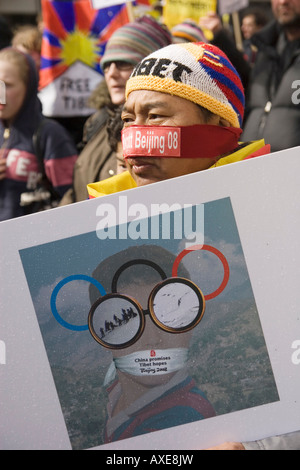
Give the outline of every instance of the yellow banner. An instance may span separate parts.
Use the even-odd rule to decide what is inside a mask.
[[[165,24],[170,28],[171,28],[178,24],[187,19],[192,19],[198,22],[200,17],[205,16],[209,12],[214,11],[215,13],[217,6],[217,0],[166,0],[165,5],[163,9],[163,19]]]

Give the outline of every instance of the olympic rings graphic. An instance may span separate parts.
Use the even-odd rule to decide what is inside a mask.
[[[56,304],[58,294],[62,287],[63,287],[68,283],[75,280],[82,280],[91,283],[98,289],[101,296],[106,295],[106,292],[102,284],[92,277],[82,274],[75,274],[77,275],[72,275],[65,278],[58,283],[53,290],[50,301],[51,310],[57,322],[67,329],[79,332],[88,330],[88,324],[80,325],[75,325],[64,320],[58,312]],[[177,277],[178,268],[180,263],[185,256],[193,251],[200,250],[208,251],[216,255],[222,263],[224,273],[222,282],[216,290],[204,296],[205,301],[210,300],[218,296],[224,290],[228,283],[230,275],[229,265],[225,256],[217,249],[209,245],[194,245],[186,249],[185,249],[178,254],[174,262],[172,269],[172,277]],[[113,291],[116,287],[117,279],[120,273],[124,268],[124,266],[117,270],[112,283],[113,285]],[[165,275],[161,268],[157,267],[163,279]],[[140,261],[146,264],[152,264],[146,260]],[[135,263],[133,262],[138,260],[129,261],[129,265]]]
[[[76,325],[66,322],[60,315],[57,310],[56,303],[57,296],[61,288],[68,283],[75,280],[83,280],[93,284],[99,291],[102,296],[106,295],[106,292],[103,286],[95,279],[89,276],[85,275],[77,274],[79,275],[72,275],[65,278],[58,283],[54,289],[52,293],[50,303],[52,312],[54,316],[58,323],[59,323],[64,327],[70,330],[77,331],[83,331],[88,330],[88,324],[84,325]]]
[[[172,272],[172,277],[177,276],[177,272],[179,264],[184,257],[192,251],[199,250],[205,250],[210,252],[216,255],[220,260],[223,266],[224,272],[223,280],[218,288],[213,292],[209,294],[204,295],[205,300],[210,300],[218,296],[225,288],[229,280],[230,272],[228,263],[225,257],[220,251],[213,247],[208,245],[193,245],[187,249],[183,250],[177,257],[174,262]]]

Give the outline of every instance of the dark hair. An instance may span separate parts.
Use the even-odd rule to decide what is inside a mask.
[[[262,27],[266,25],[269,21],[269,19],[267,15],[262,9],[253,7],[246,10],[244,12],[242,16],[244,18],[250,16],[254,16],[255,20],[257,26],[261,26]]]

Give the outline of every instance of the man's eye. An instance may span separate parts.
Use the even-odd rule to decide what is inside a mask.
[[[165,116],[159,113],[150,113],[148,117],[150,121],[151,120],[162,120],[166,117]]]
[[[121,116],[121,118],[124,124],[127,123],[129,123],[133,121],[134,119],[132,117],[128,116]]]

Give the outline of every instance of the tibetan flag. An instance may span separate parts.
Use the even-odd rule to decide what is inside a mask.
[[[94,111],[85,104],[91,93],[103,78],[100,63],[107,41],[113,32],[121,26],[129,22],[126,3],[111,6],[100,10],[92,8],[90,0],[84,0],[68,1],[42,0],[42,10],[44,26],[41,56],[40,81],[40,91],[39,95],[43,106],[43,113],[47,116],[70,116],[89,115]]]

